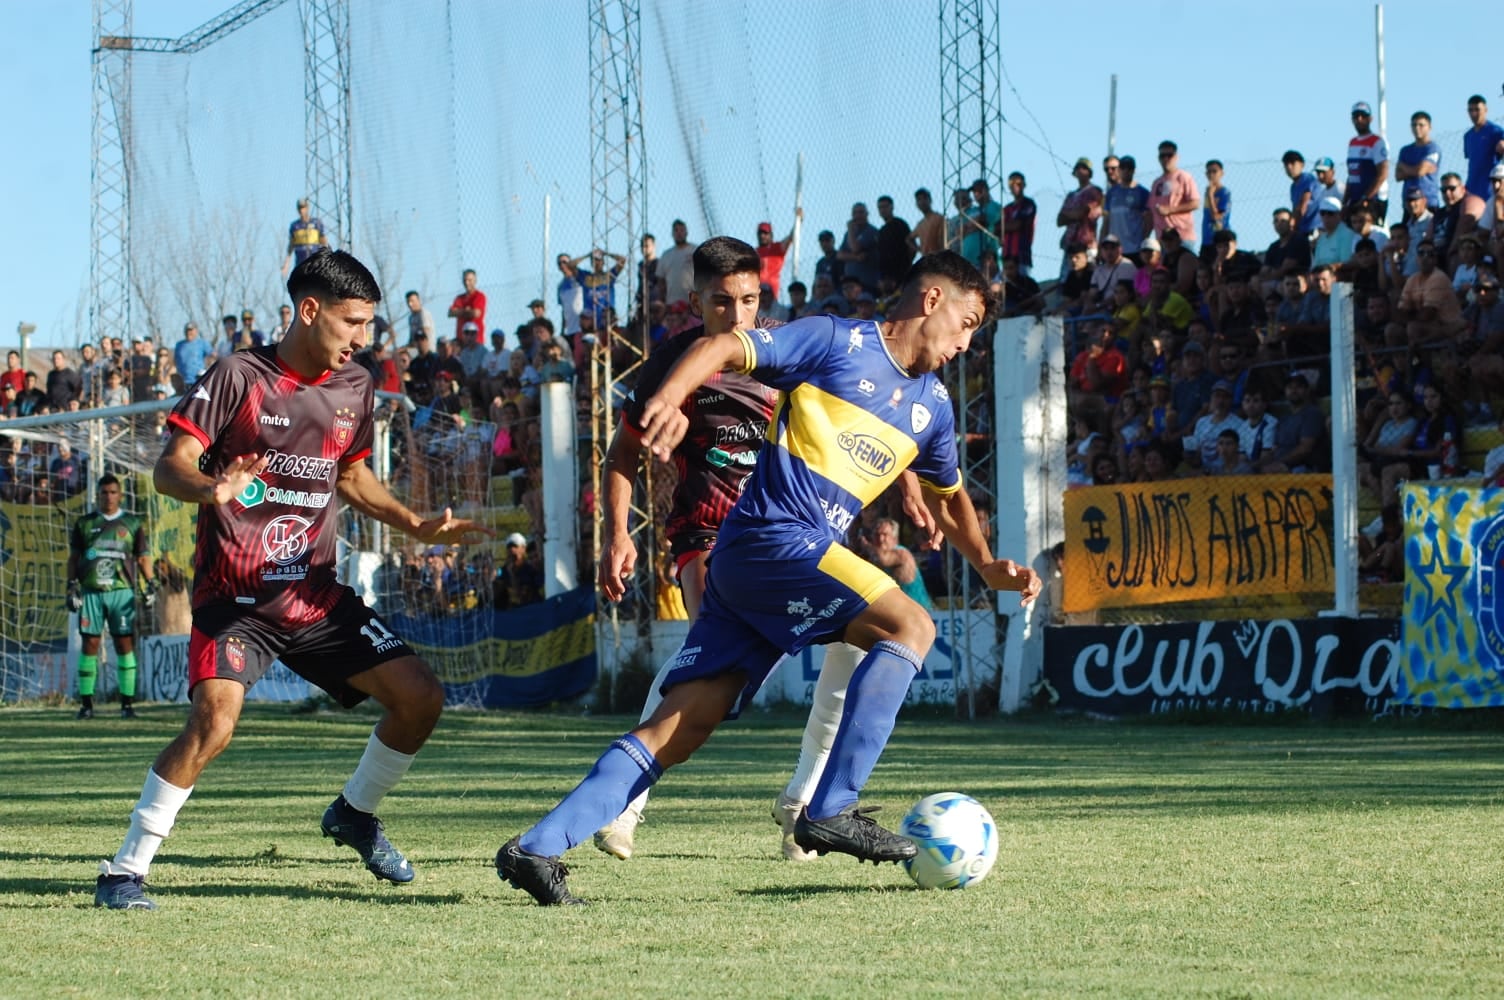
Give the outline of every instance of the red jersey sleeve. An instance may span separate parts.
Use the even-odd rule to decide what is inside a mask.
[[[245,398],[248,382],[246,367],[238,355],[231,355],[213,365],[180,400],[168,418],[168,424],[191,435],[208,451],[235,414]]]

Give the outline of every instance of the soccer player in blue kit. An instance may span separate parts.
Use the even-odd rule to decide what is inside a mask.
[[[584,780],[535,826],[501,846],[495,861],[499,876],[543,905],[581,903],[567,888],[563,852],[583,842],[672,766],[687,760],[725,718],[734,718],[780,659],[813,643],[843,640],[867,651],[852,677],[827,766],[795,825],[795,842],[807,851],[847,853],[861,860],[898,861],[915,854],[912,842],[879,826],[857,800],[887,741],[911,681],[934,640],[933,620],[885,573],[841,544],[851,520],[910,467],[919,476],[927,505],[945,536],[993,588],[1017,591],[1025,604],[1038,595],[1041,580],[1030,568],[992,557],[960,479],[951,401],[936,371],[965,350],[992,308],[987,282],[963,257],[948,251],[924,257],[913,266],[885,323],[815,315],[773,330],[738,330],[699,339],[684,355],[640,412],[641,443],[666,460],[686,430],[682,402],[717,371],[748,373],[783,393],[751,479],[723,525],[712,556],[702,608],[662,686],[664,700],[645,722],[610,745]]]

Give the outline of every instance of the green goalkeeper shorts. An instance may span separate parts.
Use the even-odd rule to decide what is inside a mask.
[[[95,636],[102,634],[106,625],[112,637],[133,635],[135,630],[136,604],[134,592],[128,589],[97,591],[85,589],[82,594],[82,606],[79,613],[79,630],[81,634]]]

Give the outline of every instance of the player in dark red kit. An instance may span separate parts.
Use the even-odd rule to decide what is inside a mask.
[[[157,492],[199,505],[189,666],[191,710],[183,731],[153,762],[120,852],[100,866],[95,905],[118,909],[155,909],[142,890],[149,865],[205,766],[228,746],[248,690],[277,659],[349,708],[371,696],[386,708],[353,775],[323,816],[323,834],[354,848],[376,878],[402,883],[413,880],[413,868],[387,839],[374,809],[407,770],[440,716],[444,690],[426,664],[335,576],[337,495],[357,511],[429,543],[453,542],[484,530],[448,511],[425,521],[393,497],[365,464],[373,439],[373,384],[367,370],[349,359],[364,346],[381,290],[368,270],[347,252],[323,250],[299,264],[288,280],[296,321],[278,344],[229,355],[204,374],[168,417],[173,432],[153,472]]]

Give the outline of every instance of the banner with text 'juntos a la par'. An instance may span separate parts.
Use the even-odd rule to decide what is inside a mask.
[[[1105,608],[1294,593],[1330,592],[1335,584],[1331,476],[1322,474],[1191,477],[1147,483],[1085,487],[1065,493],[1064,611],[1079,612]]]

